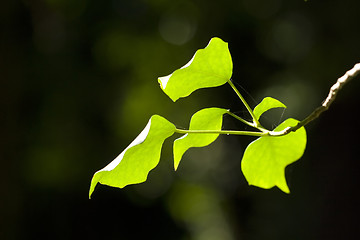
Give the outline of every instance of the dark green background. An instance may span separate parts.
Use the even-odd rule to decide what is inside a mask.
[[[197,49],[205,47],[212,36],[217,36],[228,42],[234,63],[233,79],[251,106],[255,106],[264,96],[273,96],[288,105],[287,111],[277,110],[262,120],[271,128],[287,117],[304,118],[325,99],[330,86],[360,59],[359,1],[243,0],[203,1],[125,0],[33,0],[16,1],[8,0],[0,5],[0,158],[1,162],[0,189],[0,239],[192,239],[196,240],[267,239],[355,239],[358,234],[360,209],[357,197],[360,167],[358,153],[360,132],[357,121],[359,100],[360,79],[356,79],[343,89],[330,110],[308,126],[308,143],[306,152],[300,161],[288,167],[286,173],[291,192],[289,196],[276,189],[264,190],[248,186],[240,170],[240,162],[244,149],[253,138],[245,137],[222,136],[208,148],[190,150],[185,156],[177,172],[173,171],[171,139],[165,143],[159,166],[151,172],[146,183],[119,189],[102,186],[96,188],[92,199],[88,201],[88,191],[92,175],[116,157],[141,131],[152,114],[160,114],[178,126],[186,128],[192,114],[202,108],[214,106],[228,108],[247,118],[244,108],[228,86],[196,91],[189,97],[174,103],[162,92],[157,83],[157,77],[166,75],[187,63]],[[230,118],[224,118],[225,129],[245,128]]]

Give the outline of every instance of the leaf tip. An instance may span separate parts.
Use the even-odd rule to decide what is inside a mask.
[[[96,172],[93,176],[93,178],[92,178],[90,187],[89,192],[89,199],[91,199],[92,194],[94,191],[96,186],[99,181],[97,174],[99,172]]]
[[[175,140],[173,144],[173,148],[174,162],[174,170],[177,171],[179,165],[183,154],[184,152],[180,149],[183,149],[180,147],[179,149],[178,143],[179,145],[179,139],[182,139],[188,135],[189,134],[185,134],[185,135]]]
[[[180,164],[175,162],[174,165],[174,170],[177,171],[179,165]]]
[[[277,185],[278,188],[282,191],[287,194],[290,194],[290,190],[287,185],[286,183],[285,185],[280,186],[282,185]]]

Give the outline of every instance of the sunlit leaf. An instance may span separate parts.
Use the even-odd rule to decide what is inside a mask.
[[[255,117],[259,120],[261,115],[265,112],[271,109],[276,108],[286,108],[286,105],[285,105],[281,102],[278,100],[271,97],[266,97],[254,108],[253,112]]]
[[[286,135],[277,137],[261,137],[251,143],[246,149],[241,163],[241,167],[244,175],[249,184],[259,187],[267,189],[277,186],[283,191],[287,193],[290,193],[285,177],[285,167],[298,160],[304,153],[306,145],[306,132],[304,126],[295,132],[292,132]],[[274,130],[276,131],[280,131],[290,126],[294,126],[299,122],[294,119],[287,119]]]
[[[159,161],[162,145],[165,139],[172,135],[175,130],[175,126],[164,118],[157,115],[153,115],[144,129],[128,147],[108,165],[95,173],[92,179],[89,194],[89,198],[98,182],[109,186],[122,188],[126,185],[140,183],[146,181],[149,171],[156,167]]]
[[[179,98],[188,96],[194,91],[201,88],[214,87],[225,84],[231,77],[233,68],[231,56],[228,48],[228,44],[217,37],[211,39],[206,48],[198,50],[190,61],[186,65],[167,76],[158,78],[158,80],[162,89],[174,102]]]
[[[174,153],[174,166],[175,170],[176,170],[184,153],[190,148],[195,147],[202,147],[206,146],[215,141],[219,134],[189,133],[175,140],[173,145]],[[189,130],[221,130],[222,125],[223,115],[229,110],[217,108],[207,108],[199,111],[194,114],[191,119],[190,124]]]

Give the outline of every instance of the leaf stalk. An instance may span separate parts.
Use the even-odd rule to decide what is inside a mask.
[[[184,134],[219,134],[234,135],[238,135],[255,136],[260,137],[269,135],[269,132],[263,132],[245,131],[226,130],[191,130],[179,129],[175,129],[176,134],[177,133]]]
[[[253,127],[263,132],[268,132],[270,131],[262,127],[261,127],[260,123],[258,126],[255,126],[255,124],[251,122],[247,121],[233,113],[229,111],[226,113],[238,120],[249,126]]]
[[[240,99],[244,105],[251,116],[253,120],[254,125],[252,126],[256,128],[261,127],[260,123],[259,122],[255,116],[252,110],[244,98],[240,93],[238,89],[236,88],[231,79],[230,79],[227,81],[232,88]]]

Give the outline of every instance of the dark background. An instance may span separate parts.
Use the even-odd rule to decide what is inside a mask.
[[[234,64],[233,79],[253,108],[264,96],[273,96],[289,106],[285,112],[276,110],[263,119],[270,128],[289,116],[302,120],[326,98],[330,86],[359,60],[360,44],[359,13],[360,1],[242,0],[205,1],[125,0],[37,0],[9,1],[0,4],[0,158],[1,162],[0,189],[0,239],[192,239],[196,240],[267,239],[358,239],[360,209],[357,197],[360,167],[358,153],[360,131],[358,125],[360,79],[356,79],[343,89],[329,111],[307,127],[308,145],[303,158],[285,169],[292,194],[288,195],[277,189],[265,190],[248,186],[240,170],[240,162],[244,149],[253,138],[247,137],[222,136],[208,147],[187,152],[177,172],[173,171],[171,138],[164,144],[160,164],[149,174],[148,182],[119,189],[99,185],[89,201],[88,190],[93,173],[102,168],[121,152],[143,129],[151,115],[159,114],[181,127],[187,127],[192,114],[202,108],[214,106],[228,108],[240,114],[244,113],[244,108],[228,86],[196,91],[189,97],[174,103],[162,92],[157,83],[157,77],[166,75],[188,62],[196,50],[206,46],[211,37],[217,36],[228,42]],[[226,129],[245,128],[226,117],[224,123]]]

